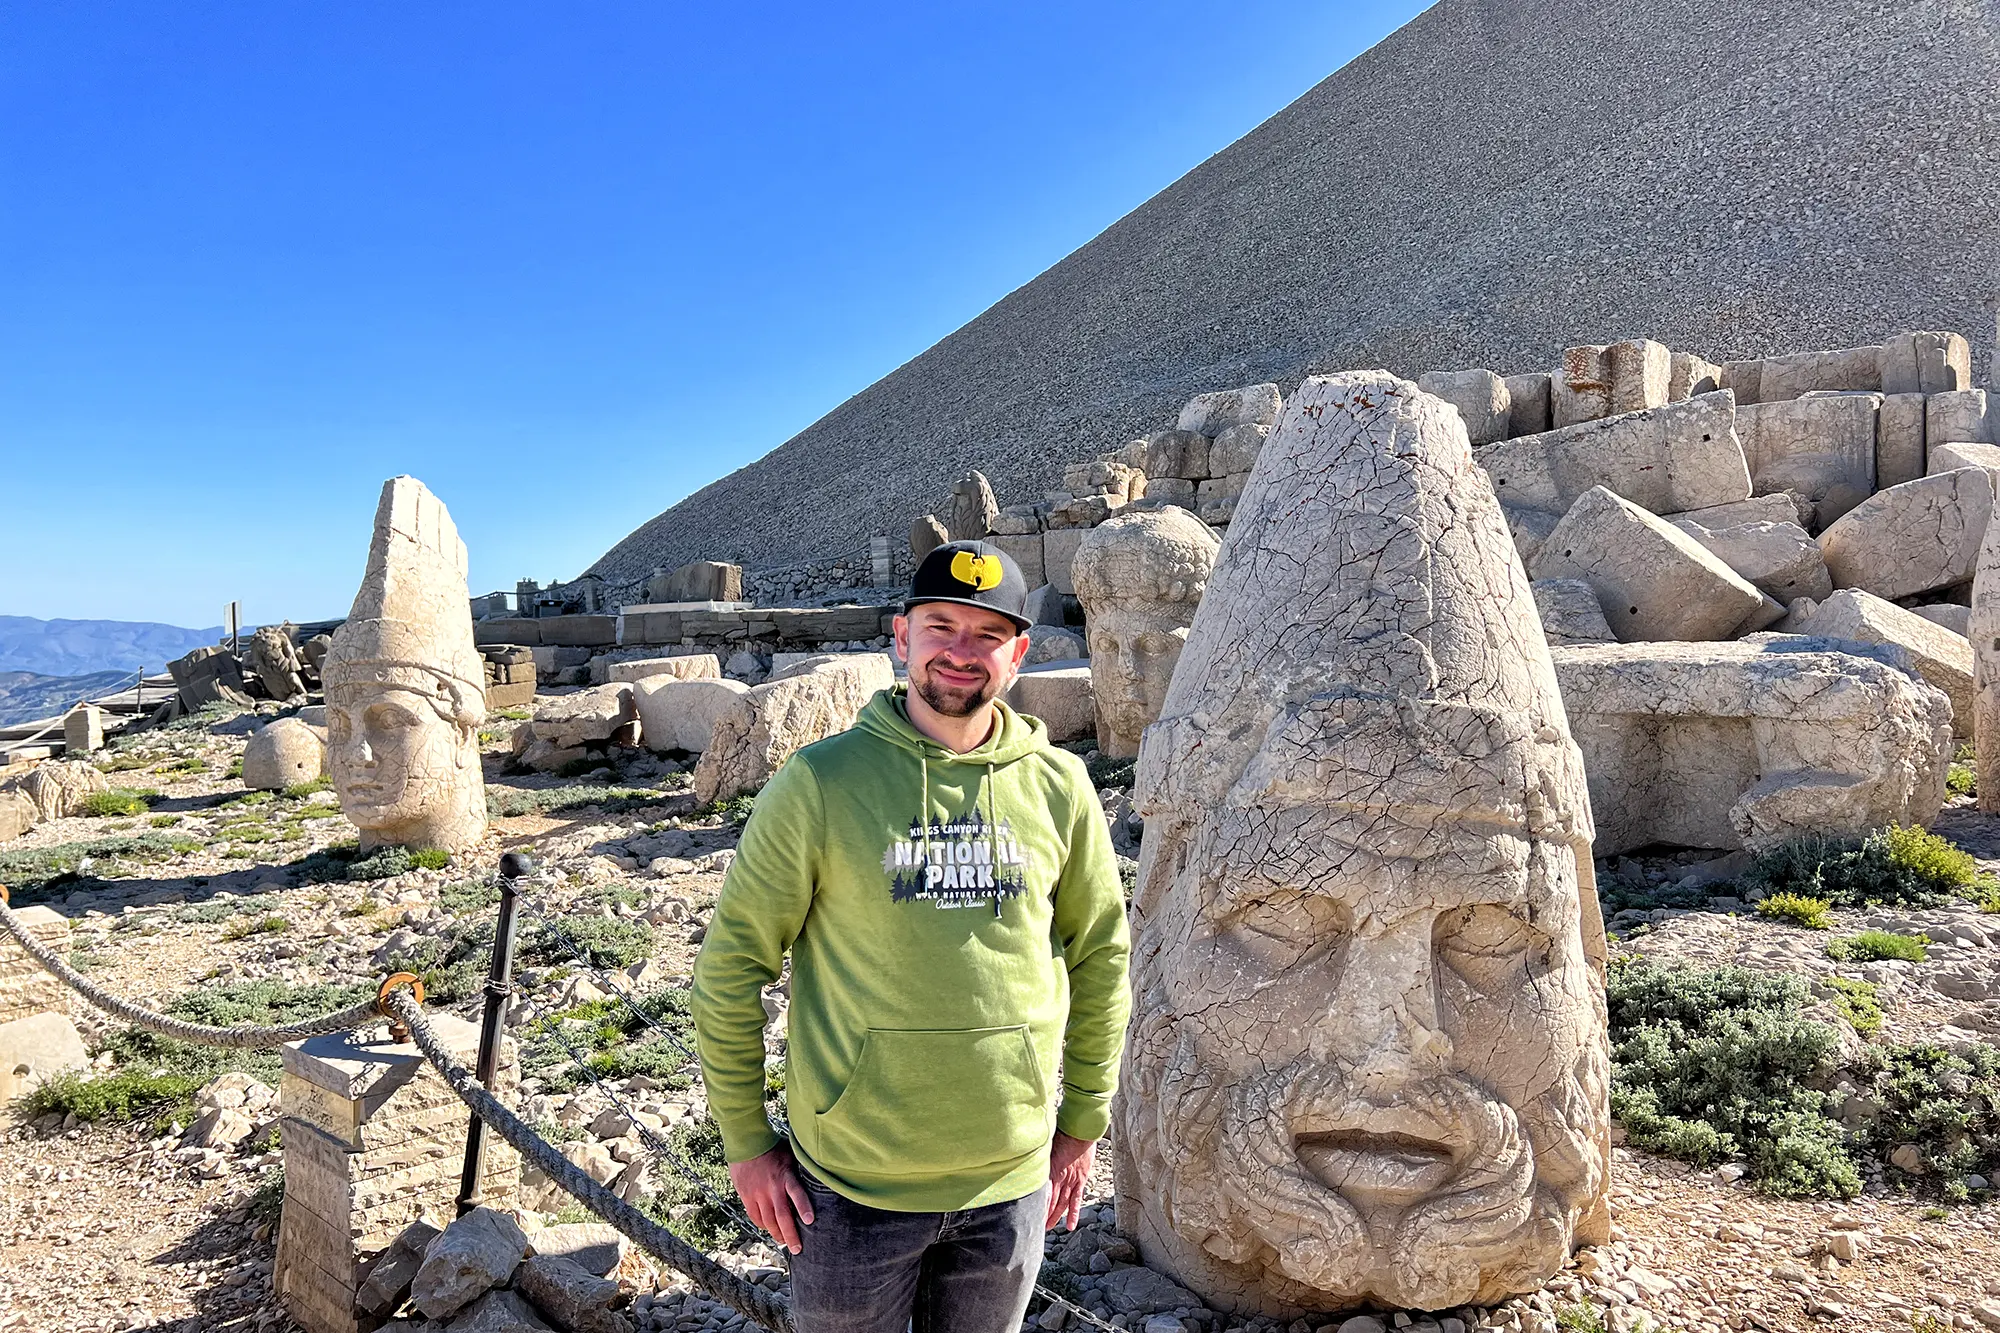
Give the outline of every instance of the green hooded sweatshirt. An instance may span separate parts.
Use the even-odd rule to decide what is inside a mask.
[[[731,1163],[761,1155],[779,1142],[765,1115],[762,987],[778,979],[786,951],[792,952],[786,1095],[795,1151],[807,1169],[848,1198],[890,1211],[954,1211],[1020,1198],[1047,1181],[1053,1130],[1091,1141],[1105,1133],[1128,1011],[1128,931],[1116,865],[1101,807],[1081,760],[1050,745],[1043,723],[998,704],[996,730],[980,748],[959,755],[929,740],[910,723],[900,687],[874,695],[851,730],[799,750],[759,795],[695,963],[692,1008],[708,1101]]]

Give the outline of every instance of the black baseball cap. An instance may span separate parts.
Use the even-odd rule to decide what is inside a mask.
[[[920,604],[942,602],[961,604],[994,611],[1010,619],[1020,631],[1030,629],[1032,622],[1024,613],[1028,589],[1017,563],[996,546],[986,542],[967,540],[942,544],[927,555],[916,569],[905,604],[906,611]]]

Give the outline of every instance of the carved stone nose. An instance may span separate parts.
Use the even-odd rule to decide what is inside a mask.
[[[1313,1032],[1309,1048],[1316,1059],[1344,1066],[1358,1079],[1387,1084],[1432,1074],[1452,1057],[1452,1044],[1439,1023],[1434,987],[1433,914],[1419,911],[1389,926],[1367,925],[1349,941],[1325,1016]]]

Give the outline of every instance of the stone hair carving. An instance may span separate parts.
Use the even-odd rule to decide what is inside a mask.
[[[359,830],[362,852],[386,845],[464,850],[479,842],[485,828],[485,802],[476,732],[485,718],[483,662],[475,646],[466,584],[467,552],[444,505],[415,478],[398,477],[384,483],[367,568],[349,618],[334,634],[322,670],[328,707],[329,765],[343,810]]]
[[[1146,1257],[1222,1308],[1288,1317],[1365,1303],[1436,1309],[1533,1289],[1559,1269],[1575,1244],[1605,1239],[1609,1117],[1602,932],[1593,886],[1588,797],[1529,586],[1499,508],[1452,407],[1383,372],[1310,379],[1286,406],[1248,481],[1158,721],[1144,737],[1136,797],[1147,821],[1135,907],[1134,1018],[1117,1113],[1118,1217]]]
[[[1085,610],[1100,751],[1115,757],[1136,756],[1143,729],[1158,717],[1196,609],[1206,589],[1220,541],[1212,529],[1183,508],[1169,507],[1119,515],[1087,532],[1072,563],[1076,593]]]

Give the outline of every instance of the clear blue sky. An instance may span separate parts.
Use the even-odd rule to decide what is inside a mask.
[[[0,615],[215,623],[232,597],[250,622],[344,615],[361,571],[375,496],[385,476],[414,473],[445,499],[471,549],[473,593],[576,574],[627,532],[694,489],[760,455],[1035,275],[1418,12],[1418,3],[1312,4],[1289,0],[728,6],[655,3],[65,3],[0,7]]]

